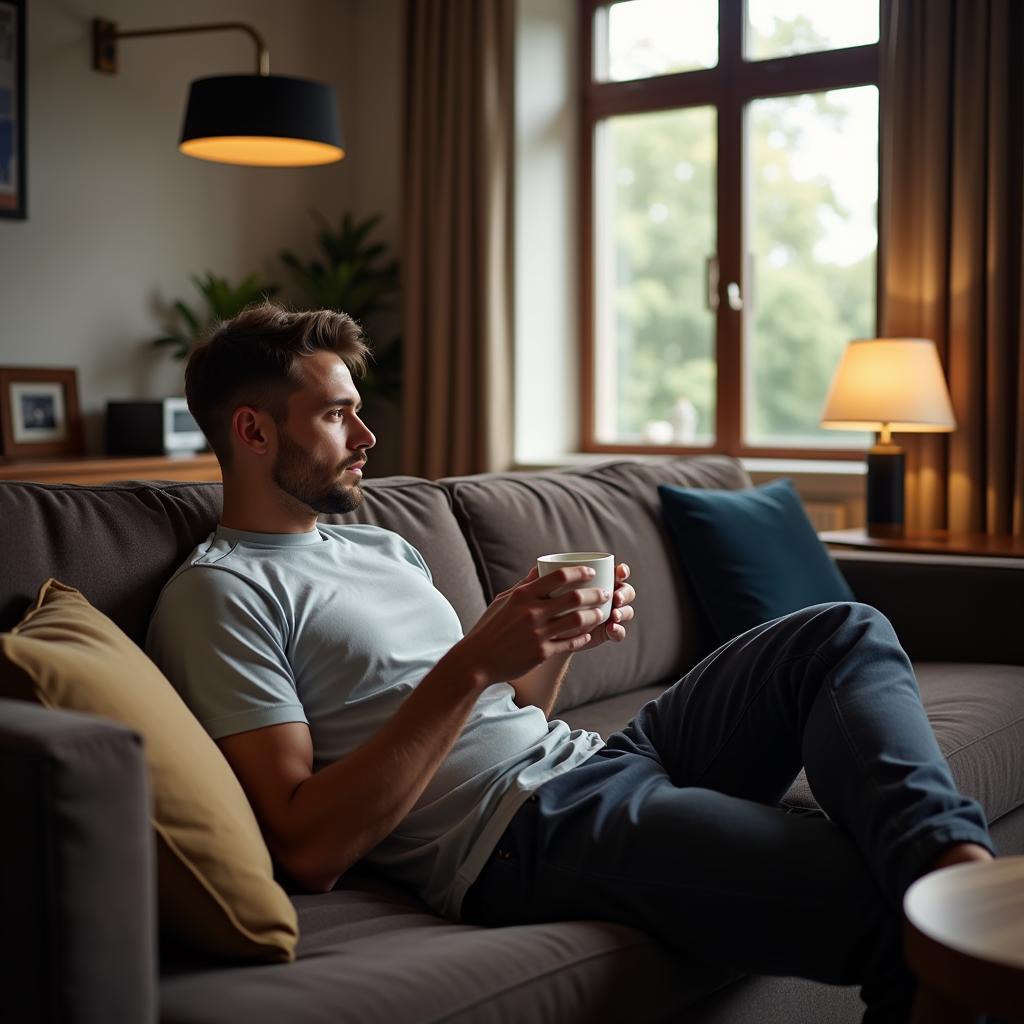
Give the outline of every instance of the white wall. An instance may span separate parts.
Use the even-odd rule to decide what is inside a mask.
[[[578,176],[577,172],[578,96],[575,40],[577,16],[576,0],[516,0],[515,189],[515,460],[520,464],[564,461],[564,456],[578,447],[579,367],[577,281]]]
[[[107,398],[173,394],[181,392],[181,366],[145,343],[162,332],[158,312],[176,297],[199,306],[188,276],[208,269],[236,280],[253,269],[284,284],[289,280],[276,255],[281,247],[312,254],[312,207],[334,219],[345,209],[362,216],[381,209],[385,214],[380,238],[396,243],[399,217],[400,7],[398,0],[216,0],[175,0],[47,0],[28,4],[28,221],[0,220],[0,365],[76,367],[89,451],[102,450],[102,411]],[[270,48],[272,71],[320,79],[338,86],[347,156],[340,164],[302,169],[238,168],[180,156],[176,147],[189,82],[202,75],[249,71],[254,65],[254,46],[245,34],[229,33],[122,41],[119,74],[106,76],[91,69],[90,25],[93,15],[118,21],[122,29],[225,20],[248,21],[263,34]],[[298,297],[291,287],[281,297]]]

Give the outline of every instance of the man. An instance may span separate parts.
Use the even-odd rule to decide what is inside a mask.
[[[497,598],[466,635],[416,549],[390,531],[364,525],[318,526],[317,514],[350,511],[363,501],[358,481],[375,437],[362,421],[353,374],[363,371],[367,350],[358,328],[344,313],[289,313],[265,303],[222,325],[191,357],[185,378],[189,406],[223,466],[224,500],[222,522],[167,584],[154,614],[146,646],[214,738],[243,784],[274,857],[300,885],[325,892],[357,861],[364,860],[413,889],[440,914],[489,925],[587,917],[636,924],[688,955],[750,971],[862,984],[870,1019],[902,1020],[913,990],[897,947],[900,900],[911,880],[940,865],[992,856],[981,807],[957,793],[921,707],[912,670],[885,618],[861,604],[821,605],[758,627],[718,649],[608,740],[548,719],[571,658],[625,638],[635,594],[626,565],[617,565],[612,616],[602,625],[597,608],[608,595],[587,585],[590,570],[570,566],[539,579],[535,570]],[[802,765],[827,816],[788,814],[776,806]]]

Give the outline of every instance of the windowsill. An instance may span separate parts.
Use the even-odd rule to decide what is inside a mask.
[[[742,465],[753,476],[777,475],[810,476],[862,476],[866,474],[866,463],[862,461],[832,460],[740,458]],[[567,452],[545,458],[527,457],[515,460],[512,469],[532,470],[580,465],[594,465],[619,459],[629,459],[654,463],[674,460],[683,456],[647,454],[623,455],[612,453]]]

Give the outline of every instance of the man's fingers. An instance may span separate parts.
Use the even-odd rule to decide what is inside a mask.
[[[586,566],[565,566],[551,572],[542,577],[535,577],[534,581],[536,585],[535,589],[541,596],[550,596],[551,592],[567,585],[579,584],[593,579],[594,574],[593,570]]]

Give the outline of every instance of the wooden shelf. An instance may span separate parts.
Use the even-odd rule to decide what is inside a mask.
[[[134,480],[158,480],[220,482],[221,478],[218,461],[212,453],[175,455],[115,457],[111,456],[84,457],[42,460],[0,460],[0,481],[23,481],[41,483],[95,484]]]
[[[887,552],[1016,558],[1024,558],[1024,537],[1018,536],[961,533],[943,530],[921,531],[909,531],[902,537],[869,537],[863,528],[819,532],[820,539],[830,546]]]

